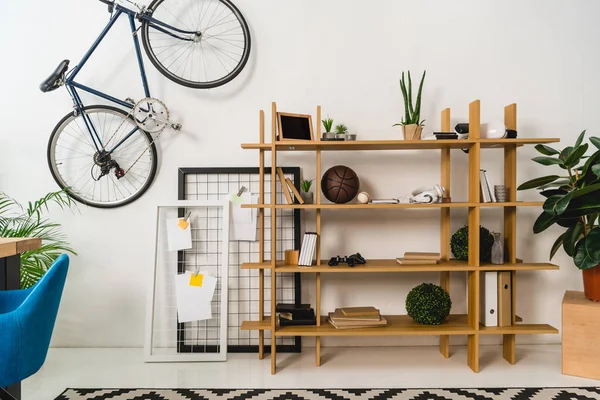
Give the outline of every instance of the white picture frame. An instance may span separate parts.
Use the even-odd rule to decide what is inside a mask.
[[[228,340],[227,336],[228,328],[228,282],[229,260],[230,200],[180,200],[164,205],[157,206],[155,232],[154,263],[147,300],[146,327],[144,354],[146,362],[191,362],[214,361],[226,361]],[[153,341],[155,333],[156,292],[160,277],[157,270],[159,251],[159,233],[161,210],[166,209],[177,210],[181,208],[191,209],[206,208],[222,208],[220,256],[221,260],[220,283],[219,334],[219,351],[211,353],[184,353],[158,354],[154,350]],[[178,273],[176,267],[172,272],[173,277]],[[177,348],[176,340],[172,347]]]

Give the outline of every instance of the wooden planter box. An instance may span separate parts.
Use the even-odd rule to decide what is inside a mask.
[[[562,302],[562,374],[595,379],[600,379],[600,303],[586,299],[583,292],[573,291],[567,291]]]

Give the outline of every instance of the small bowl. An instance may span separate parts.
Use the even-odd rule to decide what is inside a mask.
[[[348,141],[354,141],[356,140],[357,136],[356,134],[346,134],[345,136],[345,140]]]

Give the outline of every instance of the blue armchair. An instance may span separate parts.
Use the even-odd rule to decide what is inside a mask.
[[[64,254],[59,256],[47,272],[35,286],[24,290],[0,291],[0,399],[2,388],[15,384],[36,373],[42,366],[46,358],[67,274],[69,263],[68,255]]]

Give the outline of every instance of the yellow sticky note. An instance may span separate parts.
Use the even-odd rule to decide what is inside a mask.
[[[201,273],[195,275],[192,273],[190,277],[190,286],[193,286],[202,287],[203,281],[203,274],[199,274]]]
[[[182,230],[186,230],[188,228],[189,224],[190,223],[185,220],[186,219],[180,218],[178,224],[178,225]]]

